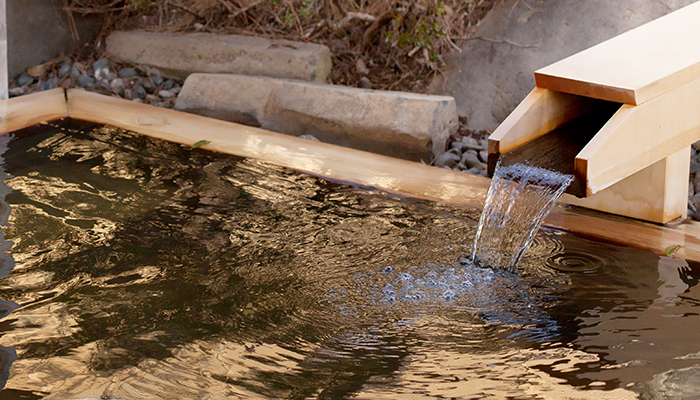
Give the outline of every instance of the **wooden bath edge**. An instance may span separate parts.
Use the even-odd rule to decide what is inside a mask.
[[[248,157],[331,179],[352,182],[399,194],[482,209],[490,179],[408,161],[300,138],[169,109],[156,107],[76,89],[54,89],[0,101],[0,133],[7,133],[34,125],[67,117],[110,125],[149,136],[188,145],[204,140],[209,142],[203,148],[244,157]],[[665,225],[658,225],[577,208],[560,202],[545,221],[545,226],[602,241],[646,249],[662,255],[669,246],[680,245],[674,257],[700,262],[700,223],[688,220]]]

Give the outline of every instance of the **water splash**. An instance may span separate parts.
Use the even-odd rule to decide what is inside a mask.
[[[542,222],[572,180],[573,176],[519,163],[514,165],[497,166],[490,186],[472,247],[472,257],[475,262],[483,266],[515,270],[523,254],[529,247]]]

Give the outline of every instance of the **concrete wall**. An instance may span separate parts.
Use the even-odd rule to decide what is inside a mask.
[[[7,48],[7,69],[10,78],[14,78],[30,67],[50,60],[62,54],[76,50],[83,44],[92,42],[99,32],[103,24],[102,16],[83,16],[73,13],[78,34],[78,41],[73,36],[67,14],[63,9],[64,4],[63,0],[0,0],[6,6]]]
[[[0,0],[0,100],[4,100],[8,98],[8,77],[7,42],[6,15],[5,10],[6,0]]]

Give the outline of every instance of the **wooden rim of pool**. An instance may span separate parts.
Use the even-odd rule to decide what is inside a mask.
[[[138,103],[76,89],[53,89],[0,102],[0,132],[6,133],[67,117],[109,125],[149,136],[187,145],[206,143],[202,148],[244,157],[248,157],[334,180],[346,181],[404,195],[482,209],[490,179],[408,161],[305,139],[238,124]],[[602,241],[646,249],[662,254],[671,246],[680,246],[673,256],[700,262],[700,223],[688,220],[676,221],[663,226],[578,208],[559,203],[545,221],[545,226]]]

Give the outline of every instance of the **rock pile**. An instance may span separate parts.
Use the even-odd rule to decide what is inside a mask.
[[[436,158],[433,164],[437,167],[444,168],[467,173],[484,177],[487,177],[487,154],[488,136],[479,140],[472,137],[466,136],[450,142],[448,151],[442,154]]]
[[[136,65],[132,66],[116,62],[107,58],[101,58],[95,61],[73,61],[67,58],[56,60],[30,68],[19,76],[9,82],[9,96],[13,97],[56,88],[79,88],[100,93],[119,97],[136,102],[167,108],[172,108],[183,83],[180,79],[163,74],[160,70],[144,65]]]
[[[700,220],[700,141],[693,144],[691,149],[690,172],[690,178],[688,196],[689,196],[688,205],[688,218],[696,220]]]

